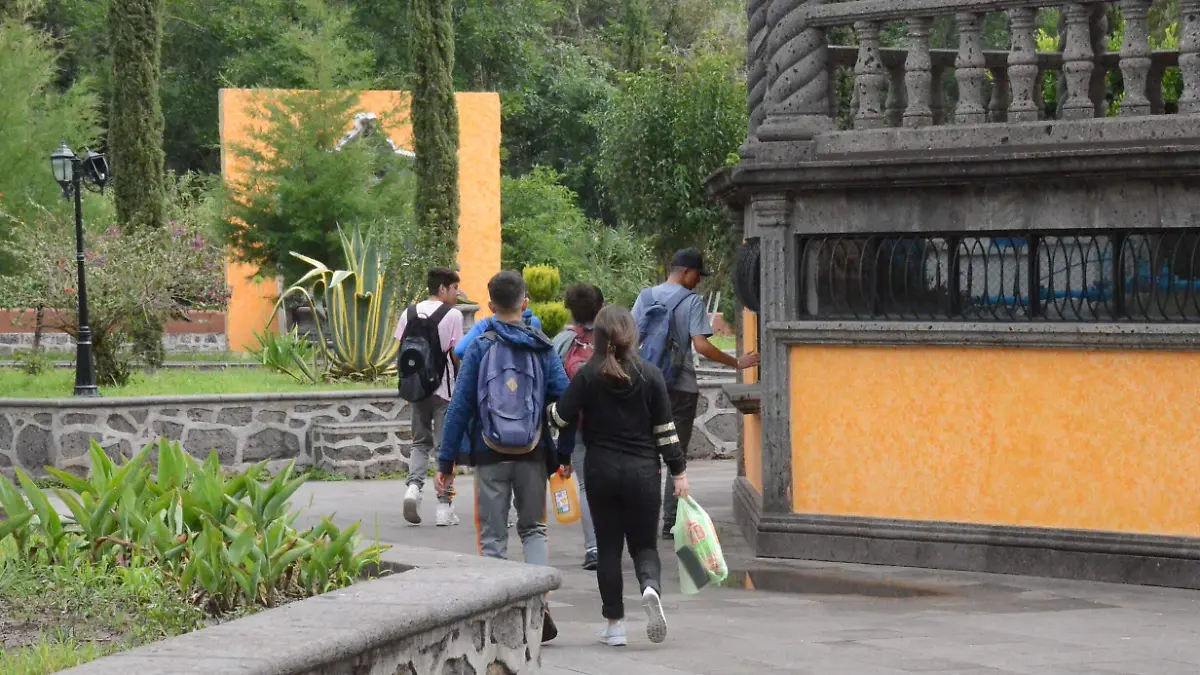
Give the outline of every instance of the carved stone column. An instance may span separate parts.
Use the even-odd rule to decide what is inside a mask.
[[[1089,94],[1094,106],[1094,116],[1100,118],[1106,117],[1107,109],[1107,103],[1106,99],[1107,87],[1106,77],[1107,71],[1102,59],[1108,50],[1108,34],[1107,3],[1091,4],[1091,15],[1089,19],[1089,33],[1092,49],[1094,66],[1090,82]]]
[[[748,26],[747,41],[747,84],[749,117],[747,141],[741,152],[743,158],[753,154],[752,146],[757,142],[756,131],[766,117],[766,96],[768,85],[767,73],[768,69],[768,35],[767,14],[770,0],[749,0],[747,7]]]
[[[1092,74],[1095,68],[1090,29],[1092,13],[1090,6],[1075,3],[1066,6],[1067,30],[1063,54],[1064,64],[1064,78],[1066,82],[1067,98],[1061,105],[1061,116],[1065,119],[1087,119],[1095,117],[1095,104],[1091,97]]]
[[[1179,100],[1179,112],[1186,114],[1200,113],[1200,0],[1180,0],[1181,20],[1180,52],[1179,61],[1183,82],[1183,91]]]
[[[1008,57],[1008,76],[1010,84],[1011,99],[1008,118],[1012,122],[1038,121],[1042,108],[1038,103],[1038,94],[1041,88],[1040,70],[1037,64],[1036,47],[1034,32],[1035,10],[1031,8],[1019,8],[1010,10],[1009,14],[1012,36],[1012,41]]]
[[[985,121],[987,112],[984,99],[985,63],[981,30],[981,15],[969,13],[957,13],[954,18],[959,34],[960,45],[955,63],[955,75],[959,91],[959,100],[955,110],[955,121],[959,124],[977,124]]]
[[[807,26],[802,16],[804,8],[824,0],[772,0],[766,21],[770,27],[768,42],[769,63],[768,68],[767,115],[756,136],[763,141],[808,141],[818,134],[835,128],[830,114],[827,34],[823,28]]]
[[[773,322],[789,320],[797,316],[795,275],[798,271],[794,239],[790,234],[791,200],[784,194],[765,194],[754,197],[751,204],[752,215],[759,237],[761,256],[761,299],[759,317],[761,353],[760,375],[762,422],[762,504],[764,513],[790,513],[792,509],[792,468],[789,377],[789,348],[779,342],[771,326]]]
[[[907,105],[903,115],[903,123],[905,127],[914,128],[932,125],[934,116],[931,106],[933,91],[932,85],[933,79],[931,57],[929,47],[929,34],[933,20],[928,17],[909,17],[908,22],[909,49],[906,57],[904,78],[906,89]]]
[[[887,77],[881,61],[879,50],[879,42],[880,26],[878,22],[856,22],[854,28],[859,44],[858,58],[855,67],[855,91],[857,95],[858,111],[855,116],[854,125],[856,129],[878,128],[884,126],[885,89]]]
[[[1121,0],[1120,7],[1125,19],[1125,32],[1120,54],[1120,68],[1124,85],[1124,97],[1120,104],[1120,115],[1125,116],[1136,116],[1149,115],[1151,111],[1151,102],[1147,95],[1148,77],[1151,65],[1151,51],[1148,40],[1147,15],[1153,0]]]

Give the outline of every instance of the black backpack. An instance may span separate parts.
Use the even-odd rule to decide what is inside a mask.
[[[439,325],[452,306],[444,304],[428,317],[419,317],[415,304],[407,309],[407,320],[398,355],[399,394],[402,399],[411,402],[422,401],[433,395],[442,382],[449,366],[449,356],[441,348]]]

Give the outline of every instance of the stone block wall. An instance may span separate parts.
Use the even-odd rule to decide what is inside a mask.
[[[87,472],[89,443],[93,438],[113,456],[128,456],[161,437],[181,442],[184,449],[200,459],[215,450],[224,466],[239,467],[266,460],[274,470],[295,459],[298,466],[315,465],[349,476],[365,478],[406,470],[411,439],[406,403],[391,390],[374,391],[208,396],[38,400],[0,399],[0,472],[11,473],[17,466],[33,476],[43,475],[47,465],[81,474]],[[735,456],[737,448],[736,412],[720,388],[721,380],[702,381],[698,411],[688,455],[694,459],[721,459]]]
[[[181,442],[184,449],[200,459],[216,450],[223,465],[236,467],[267,460],[274,469],[292,460],[303,466],[312,463],[310,435],[314,424],[400,421],[408,418],[404,402],[389,390],[292,394],[40,400],[0,400],[0,469],[10,473],[15,466],[33,475],[42,475],[46,465],[83,474],[89,466],[88,448],[93,438],[114,457],[119,453],[129,456],[148,443],[162,437]],[[373,465],[407,466],[401,446],[387,446],[358,461],[364,474]]]

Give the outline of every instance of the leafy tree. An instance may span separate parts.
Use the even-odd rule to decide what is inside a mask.
[[[619,223],[654,238],[659,260],[665,260],[677,248],[694,247],[705,251],[718,271],[726,269],[731,252],[728,218],[721,206],[707,196],[703,183],[710,174],[726,164],[744,138],[747,117],[745,83],[739,62],[727,55],[701,55],[689,60],[666,58],[659,68],[625,76],[610,108],[597,120],[600,131],[599,175]]]
[[[122,228],[161,228],[164,222],[164,162],[163,141],[164,123],[159,90],[162,26],[162,0],[110,0],[108,19],[113,70],[113,85],[109,121],[109,157],[114,176],[114,197],[118,220]]]
[[[411,0],[410,23],[412,27],[413,50],[412,123],[414,148],[416,156],[416,198],[415,213],[418,226],[429,242],[430,263],[455,267],[459,210],[458,197],[458,119],[453,82],[454,52],[454,33],[450,0]]]
[[[290,254],[295,252],[336,267],[342,256],[338,226],[363,225],[365,230],[393,211],[403,212],[411,198],[405,173],[408,161],[392,152],[379,135],[338,148],[359,107],[361,75],[370,69],[371,53],[353,47],[345,36],[351,15],[313,0],[306,4],[307,16],[279,40],[296,54],[292,75],[308,89],[261,94],[255,114],[263,123],[246,144],[229,149],[250,165],[246,180],[229,188],[223,228],[239,259],[293,282],[309,268]],[[387,120],[405,111],[376,111]]]
[[[5,103],[0,108],[0,164],[0,212],[19,221],[42,208],[65,211],[67,207],[50,171],[49,156],[64,139],[78,149],[95,143],[99,133],[98,103],[90,81],[80,81],[61,92],[56,86],[59,69],[59,55],[56,51],[56,42],[51,36],[22,22],[20,17],[6,18],[0,14],[0,91],[5,92]],[[12,228],[4,224],[0,226],[0,274],[14,270],[17,263],[4,243]]]
[[[590,283],[601,287],[609,301],[631,305],[638,292],[648,284],[654,269],[654,259],[647,239],[627,228],[614,228],[587,217],[578,205],[575,193],[561,183],[562,177],[550,167],[534,167],[530,173],[520,178],[504,178],[502,182],[502,218],[503,230],[502,266],[506,269],[523,269],[532,265],[551,265],[559,269],[564,284]]]

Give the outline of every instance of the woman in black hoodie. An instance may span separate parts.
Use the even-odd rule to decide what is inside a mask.
[[[629,310],[612,305],[604,307],[596,317],[594,357],[578,371],[564,395],[550,407],[552,421],[562,429],[577,423],[582,412],[582,435],[589,452],[584,469],[588,503],[592,514],[598,549],[598,584],[608,625],[600,636],[602,642],[612,646],[626,645],[621,564],[623,547],[627,544],[634,563],[648,620],[647,635],[656,644],[666,639],[666,622],[661,603],[661,564],[657,548],[658,521],[661,505],[660,455],[674,478],[676,496],[687,496],[686,460],[674,426],[667,388],[659,370],[641,359],[636,351],[637,329]]]

